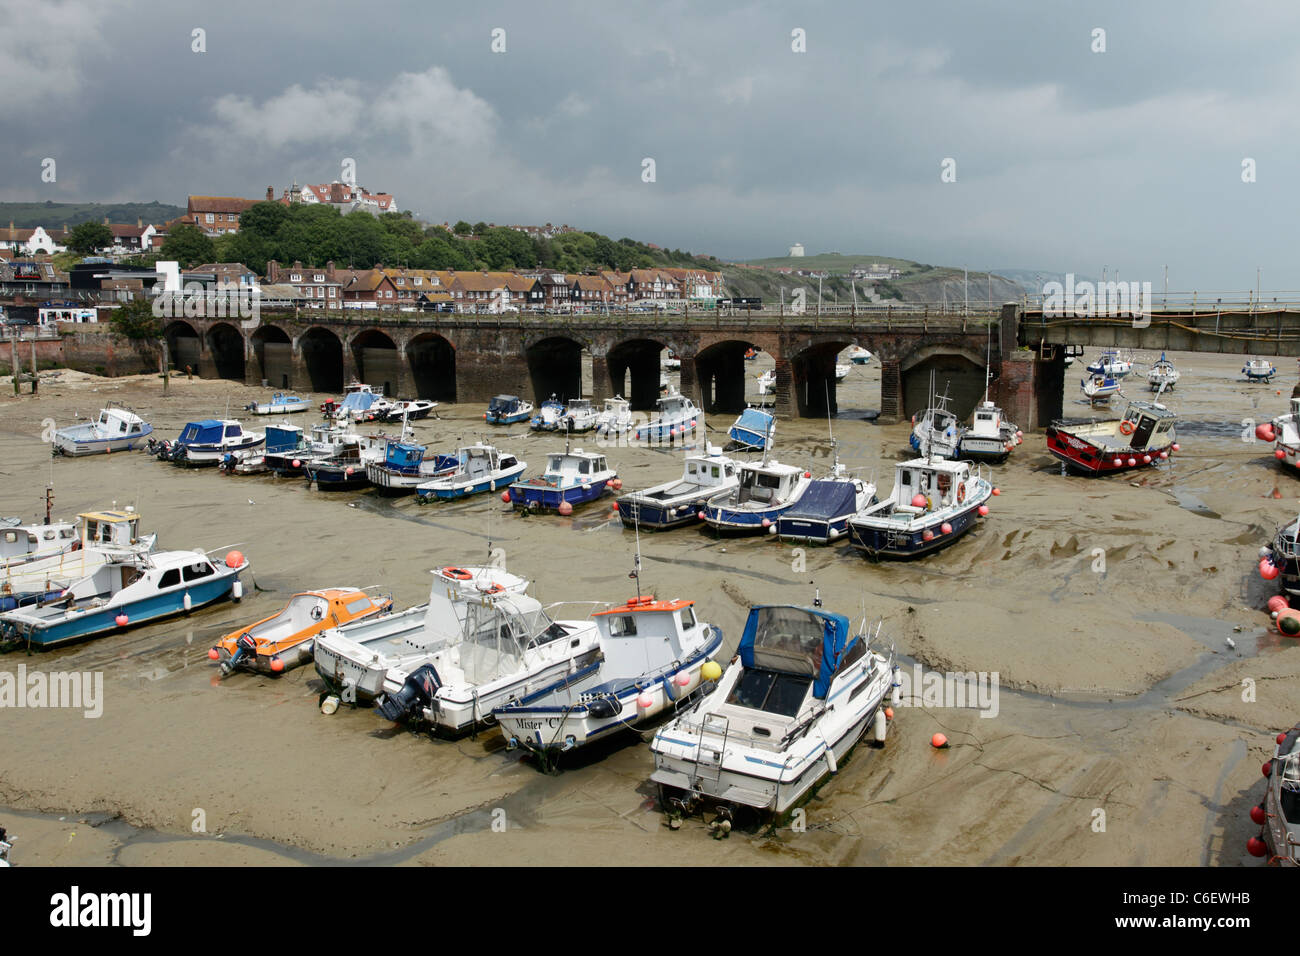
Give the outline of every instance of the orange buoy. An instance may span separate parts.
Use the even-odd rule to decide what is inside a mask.
[[[504,502],[510,502],[510,495],[509,491],[503,491],[501,494],[501,500]]]
[[[561,501],[558,507],[558,513],[562,516],[567,516],[571,515],[573,511],[573,507],[571,503],[567,501]]]
[[[887,719],[892,720],[894,716],[894,712],[892,707],[886,707],[884,712]]]
[[[935,749],[943,749],[949,747],[948,740],[943,733],[936,733],[932,736],[931,743]]]
[[[237,550],[233,550],[226,555],[225,563],[228,568],[236,568],[243,564],[245,559],[241,552]]]
[[[281,672],[286,668],[283,660],[277,656],[272,659],[270,663],[270,667],[272,671],[277,673]]]
[[[215,661],[219,659],[220,655],[218,650],[214,647],[208,651],[208,658]]]
[[[1000,496],[1000,490],[998,487],[994,487],[991,492],[993,496]]]

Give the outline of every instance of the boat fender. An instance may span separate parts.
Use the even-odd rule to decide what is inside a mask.
[[[622,703],[617,697],[610,695],[602,695],[587,702],[587,711],[589,716],[597,718],[613,718],[622,712]]]
[[[887,735],[888,720],[884,709],[882,708],[876,710],[874,721],[874,738],[879,743],[884,743]]]
[[[242,582],[236,580],[233,585],[231,593],[232,595],[232,599],[236,602],[241,601],[243,594]]]
[[[192,610],[192,599],[190,594],[187,590],[183,596],[183,606],[185,611],[188,612]]]

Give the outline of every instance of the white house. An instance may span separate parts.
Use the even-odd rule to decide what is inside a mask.
[[[40,226],[30,229],[16,229],[12,220],[8,229],[0,229],[0,248],[11,250],[18,253],[30,255],[40,253],[50,254],[63,251],[65,247],[58,242]]]

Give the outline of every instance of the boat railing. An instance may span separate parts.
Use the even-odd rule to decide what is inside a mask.
[[[727,731],[727,743],[737,742],[741,745],[774,753],[782,752],[790,740],[795,739],[788,733],[782,738],[758,735],[732,728]],[[677,726],[686,732],[694,734],[702,744],[705,731],[705,722],[712,712],[704,712],[697,709],[680,714],[677,720]]]

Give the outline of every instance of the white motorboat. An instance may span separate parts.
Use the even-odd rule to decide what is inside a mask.
[[[547,400],[542,403],[530,421],[530,429],[537,431],[555,431],[560,429],[565,410],[565,403],[557,399],[554,393]]]
[[[913,429],[909,439],[910,446],[923,457],[954,458],[961,443],[965,428],[948,406],[949,400],[947,389],[941,397],[934,392],[932,379],[931,391],[935,399],[920,416],[913,416]]]
[[[1149,369],[1147,377],[1151,390],[1158,392],[1165,390],[1173,390],[1180,377],[1180,373],[1173,363],[1167,359],[1163,351],[1159,360]]]
[[[457,455],[458,464],[454,471],[418,485],[416,490],[419,501],[462,498],[507,486],[520,477],[528,464],[509,454],[482,442],[459,449]]]
[[[724,805],[745,806],[780,815],[799,802],[816,785],[830,775],[870,727],[876,742],[883,744],[888,726],[883,706],[894,681],[895,663],[870,646],[880,632],[854,634],[846,617],[822,609],[814,607],[760,605],[751,609],[736,655],[716,686],[695,706],[658,730],[650,746],[656,762],[651,780],[660,786],[661,804],[671,819],[693,811],[701,799]]]
[[[237,420],[201,420],[188,423],[175,442],[155,443],[151,438],[148,444],[151,451],[161,460],[188,466],[216,466],[229,454],[261,449],[265,441],[265,434],[261,432],[245,432]]]
[[[1102,376],[1117,379],[1121,379],[1126,376],[1132,371],[1133,363],[1117,349],[1107,349],[1102,352],[1096,361],[1086,367],[1086,371],[1093,376]]]
[[[111,403],[100,411],[98,419],[94,422],[66,427],[56,430],[53,445],[53,453],[76,457],[94,454],[128,451],[145,445],[153,431],[152,426],[128,408]]]
[[[738,484],[738,463],[722,455],[721,450],[709,444],[704,455],[688,455],[684,460],[682,476],[678,479],[622,496],[617,503],[619,515],[625,526],[653,530],[672,528],[698,521],[700,511],[709,498],[730,490]]]
[[[493,712],[510,749],[524,747],[549,765],[557,756],[626,728],[637,726],[680,705],[703,685],[702,668],[722,646],[722,630],[696,619],[692,600],[656,601],[653,596],[638,596],[615,608],[595,613],[603,658],[560,678],[553,684],[496,707]]]
[[[633,429],[632,435],[635,440],[656,443],[671,442],[675,440],[685,440],[695,432],[701,415],[700,411],[691,399],[673,390],[656,401],[657,413],[654,419]]]
[[[873,559],[887,558],[900,559],[919,557],[949,546],[971,529],[989,511],[986,504],[992,493],[991,483],[972,468],[971,463],[919,458],[897,464],[894,485],[889,496],[859,513],[848,524],[851,544]]]
[[[1268,360],[1256,358],[1248,361],[1242,368],[1241,373],[1248,381],[1257,381],[1270,382],[1278,370]]]
[[[1084,395],[1093,403],[1108,400],[1111,396],[1120,392],[1120,385],[1119,380],[1108,375],[1095,374],[1081,380],[1081,389]]]
[[[798,467],[766,459],[760,462],[741,464],[737,486],[709,499],[703,510],[703,520],[717,532],[735,534],[776,533],[778,518],[798,503],[811,485],[811,473]]]
[[[257,415],[288,414],[307,411],[311,406],[307,399],[295,394],[275,392],[269,401],[251,403],[244,407],[251,413]]]
[[[1003,462],[1016,446],[1023,442],[1023,435],[1014,424],[1004,419],[1002,410],[987,399],[974,409],[971,425],[963,431],[958,447],[956,457],[976,461]]]
[[[559,430],[577,433],[589,431],[596,426],[598,415],[590,400],[580,398],[570,400],[565,410],[559,425]]]
[[[384,412],[381,420],[390,422],[413,421],[427,418],[440,403],[434,401],[421,399],[393,402]]]
[[[869,364],[873,356],[871,352],[860,346],[852,346],[846,351],[851,364],[856,365],[864,365]]]
[[[598,437],[616,437],[622,435],[632,429],[633,419],[629,400],[619,396],[605,400],[603,409],[597,417],[595,427]]]

